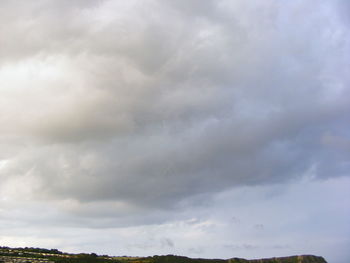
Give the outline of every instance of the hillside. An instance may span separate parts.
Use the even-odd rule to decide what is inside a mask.
[[[104,255],[98,255],[94,253],[88,254],[84,253],[76,254],[65,253],[55,249],[29,248],[18,248],[0,247],[0,263],[327,263],[324,258],[318,256],[308,255],[269,258],[249,260],[240,258],[222,259],[214,259],[192,258],[171,255],[144,257],[129,257],[125,256],[121,257],[117,257]]]

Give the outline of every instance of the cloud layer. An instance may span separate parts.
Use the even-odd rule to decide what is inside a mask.
[[[336,7],[329,3],[289,3],[282,5],[276,1],[260,3],[200,1],[185,2],[151,1],[124,3],[117,1],[58,3],[47,1],[17,5],[10,1],[4,3],[3,13],[16,17],[3,16],[3,39],[1,75],[1,134],[5,150],[1,152],[6,164],[2,173],[5,181],[28,180],[26,187],[47,197],[73,199],[80,201],[113,200],[132,205],[168,206],[194,194],[220,191],[228,187],[240,185],[285,182],[303,176],[312,169],[315,177],[343,176],[350,167],[343,155],[333,156],[334,140],[349,140],[345,125],[349,111],[348,69],[349,49],[348,27],[337,15]]]
[[[350,136],[349,132],[350,100],[350,71],[349,6],[346,1],[299,1],[283,2],[275,0],[261,1],[151,1],[41,1],[1,1],[0,16],[0,193],[2,208],[23,207],[23,199],[29,206],[40,203],[53,208],[50,223],[71,226],[82,225],[92,227],[133,226],[164,222],[174,217],[173,210],[200,206],[214,196],[232,188],[293,183],[305,180],[331,179],[349,175]],[[173,243],[164,239],[164,247]]]

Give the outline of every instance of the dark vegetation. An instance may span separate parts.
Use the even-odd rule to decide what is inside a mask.
[[[33,247],[18,248],[0,247],[0,256],[13,257],[28,258],[28,263],[35,263],[34,258],[41,259],[45,258],[54,263],[328,263],[321,257],[313,256],[311,255],[297,256],[273,258],[249,260],[239,258],[223,259],[213,259],[191,258],[180,256],[170,255],[146,257],[129,257],[125,256],[119,257],[113,257],[105,255],[98,255],[94,253],[86,254],[88,253],[73,254],[65,253],[55,249],[31,248]]]

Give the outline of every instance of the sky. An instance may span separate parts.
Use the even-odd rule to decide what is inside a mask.
[[[68,252],[94,252],[100,254],[140,256],[168,254],[212,258],[254,258],[308,254],[323,256],[329,263],[347,263],[350,257],[350,34],[350,2],[346,0],[250,0],[128,0],[48,0],[26,1],[1,0],[0,9],[0,246],[56,248]]]

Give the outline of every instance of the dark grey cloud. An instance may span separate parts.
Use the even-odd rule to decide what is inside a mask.
[[[9,188],[21,181],[28,181],[23,195],[36,199],[62,199],[80,202],[114,201],[125,207],[171,208],[192,195],[215,193],[234,186],[283,183],[307,176],[322,178],[348,174],[347,149],[338,150],[340,144],[348,139],[349,91],[348,87],[349,31],[340,18],[339,11],[331,2],[300,2],[281,4],[275,1],[256,3],[218,1],[165,2],[151,1],[124,3],[120,1],[24,2],[21,6],[5,0],[3,10],[1,35],[3,40],[1,71],[1,134],[10,144],[4,141],[2,178]]]
[[[327,261],[345,263],[349,256],[348,249],[350,228],[348,222],[350,212],[348,208],[350,197],[348,190],[350,180],[347,176],[325,180],[306,180],[289,184],[240,187],[216,194],[207,205],[186,206],[176,211],[169,217],[169,212],[160,220],[161,214],[153,210],[151,214],[146,209],[142,212],[142,216],[123,211],[108,218],[106,212],[116,212],[112,203],[96,202],[86,210],[98,210],[102,217],[91,218],[91,212],[72,217],[73,213],[64,214],[52,203],[21,200],[16,203],[0,200],[0,221],[1,243],[5,245],[20,246],[30,245],[60,248],[65,251],[78,252],[96,252],[100,254],[144,256],[158,254],[177,254],[195,257],[228,258],[232,257],[257,258],[311,253],[324,256]],[[67,208],[84,205],[72,201],[59,202],[59,206]],[[154,214],[153,223],[147,225],[142,221],[131,221]],[[121,225],[123,214],[132,222],[132,226]],[[258,231],[252,226],[262,223],[265,227],[263,231]],[[239,214],[239,224],[233,224],[231,218]],[[112,220],[119,221],[119,227],[114,227]],[[166,246],[167,239],[172,241],[174,246]]]

